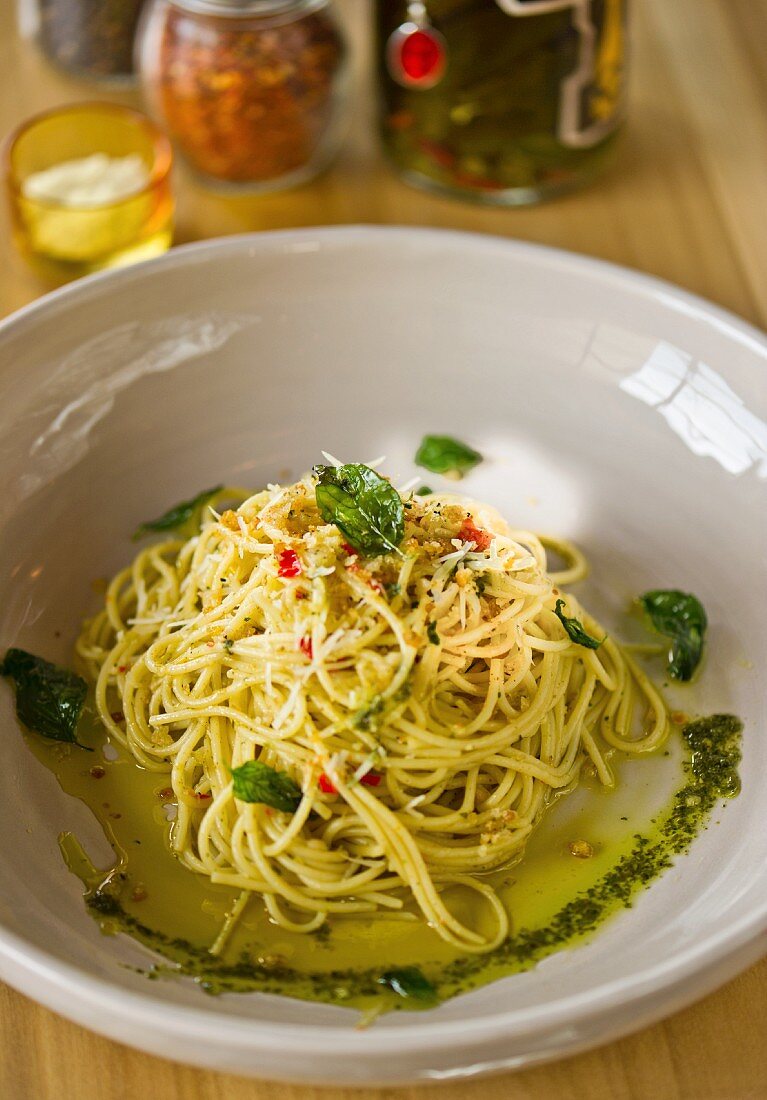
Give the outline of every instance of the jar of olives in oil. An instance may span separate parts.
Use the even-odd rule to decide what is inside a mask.
[[[595,176],[609,158],[624,112],[627,40],[627,0],[378,0],[376,12],[381,134],[387,156],[406,181],[441,192],[502,206],[537,202],[573,188]]]

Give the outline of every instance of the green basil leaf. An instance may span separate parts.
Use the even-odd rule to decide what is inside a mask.
[[[415,496],[422,496],[431,495],[433,491],[429,486],[423,485],[415,490]]]
[[[354,548],[367,556],[374,556],[392,551],[396,553],[404,535],[404,508],[399,494],[393,486],[369,467],[361,464],[347,464],[339,467],[318,466],[313,470],[317,477],[316,500],[321,515],[325,522],[335,524]]]
[[[462,477],[483,460],[483,456],[465,444],[448,436],[425,435],[415,456],[416,463],[434,473]]]
[[[16,712],[20,721],[30,730],[52,740],[74,744],[87,749],[77,741],[76,730],[87,693],[87,683],[78,675],[21,649],[11,648],[7,652],[0,668],[0,673],[13,681],[16,693]]]
[[[384,972],[376,979],[377,983],[390,989],[403,998],[429,1002],[436,999],[436,990],[432,983],[427,979],[419,968],[415,966],[407,966]]]
[[[707,618],[704,608],[695,596],[676,590],[652,590],[639,597],[640,602],[647,613],[655,630],[671,640],[668,669],[673,678],[682,681],[690,681],[701,659],[707,625]]]
[[[233,792],[236,798],[246,803],[262,803],[283,812],[295,812],[302,798],[302,790],[287,773],[279,772],[260,761],[251,760],[232,770]]]
[[[431,644],[440,645],[440,638],[436,624],[432,621],[430,621],[427,626],[427,635],[428,639]]]
[[[159,517],[145,522],[139,525],[132,537],[136,540],[150,533],[182,529],[197,513],[202,511],[203,506],[213,497],[224,488],[221,484],[210,489],[206,489],[190,500],[183,501],[172,507]]]
[[[586,648],[593,649],[599,648],[605,639],[596,639],[588,634],[578,619],[565,616],[561,609],[565,606],[563,599],[558,599],[556,603],[555,612],[563,626],[571,641]]]

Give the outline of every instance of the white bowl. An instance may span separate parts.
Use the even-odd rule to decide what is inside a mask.
[[[0,329],[3,398],[0,410],[2,640],[65,661],[83,609],[92,605],[91,580],[117,568],[130,552],[125,536],[139,520],[217,480],[257,485],[310,467],[323,448],[351,460],[388,455],[387,469],[404,479],[412,473],[414,448],[424,431],[452,432],[487,454],[465,490],[500,507],[516,523],[571,535],[587,549],[594,567],[595,597],[616,608],[647,587],[679,585],[699,594],[711,618],[710,657],[696,700],[699,711],[730,710],[746,720],[741,794],[668,872],[586,946],[554,955],[530,972],[506,978],[419,1015],[390,1014],[366,1032],[354,1031],[347,1010],[264,995],[227,995],[211,1001],[190,981],[149,982],[123,965],[148,956],[128,939],[101,936],[58,852],[56,834],[66,827],[96,846],[100,832],[83,806],[64,795],[18,736],[9,691],[2,690],[4,750],[0,779],[0,975],[45,1005],[94,1030],[160,1055],[238,1073],[319,1083],[390,1083],[478,1074],[559,1056],[636,1029],[704,994],[756,959],[767,944],[767,742],[760,677],[767,662],[763,565],[767,460],[767,342],[741,321],[672,287],[592,260],[512,242],[442,232],[354,228],[288,232],[228,239],[182,248],[147,264],[81,281],[22,311]]]

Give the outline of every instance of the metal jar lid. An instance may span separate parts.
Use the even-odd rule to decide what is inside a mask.
[[[174,6],[196,13],[226,17],[240,17],[248,15],[278,15],[293,12],[309,12],[327,4],[329,0],[172,0]]]

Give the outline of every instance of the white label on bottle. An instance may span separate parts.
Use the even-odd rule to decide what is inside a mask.
[[[562,81],[560,88],[557,137],[566,147],[587,148],[598,143],[616,127],[623,113],[625,84],[624,67],[626,48],[625,8],[627,0],[601,0],[602,13],[601,26],[597,26],[593,17],[594,0],[495,0],[502,11],[513,17],[538,15],[571,9],[574,28],[578,36],[578,58],[575,70]]]

